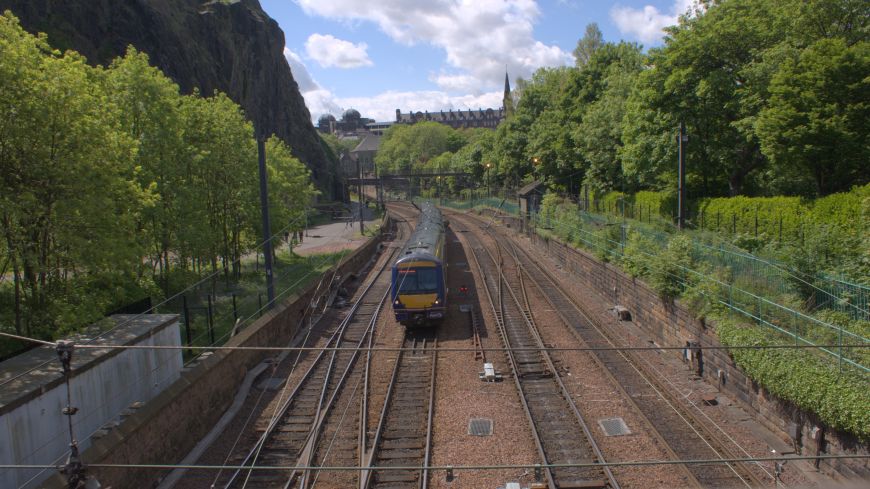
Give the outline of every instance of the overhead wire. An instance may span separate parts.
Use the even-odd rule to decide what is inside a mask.
[[[289,394],[290,378],[298,366],[301,359],[302,351],[299,351],[287,377],[274,409],[269,419],[269,426],[276,422],[280,414],[281,407],[289,400]],[[265,431],[255,446],[254,461],[258,458],[263,445],[265,441],[266,432]],[[328,288],[334,282],[338,272],[341,267],[341,258],[338,264],[334,267],[333,272],[330,277]],[[303,346],[310,338],[313,328],[310,324],[305,336],[302,341]],[[246,486],[251,474],[249,470],[242,487]],[[314,302],[309,302],[306,306],[306,312],[314,306]],[[322,277],[320,282],[317,288],[319,289],[324,282]],[[214,479],[213,484],[217,483],[220,473]],[[324,310],[328,305],[324,302]],[[227,460],[231,454],[231,451],[227,455]],[[303,313],[304,318],[307,313]],[[235,443],[232,449],[235,449]]]
[[[47,341],[3,332],[0,332],[0,335],[18,340],[34,342],[42,345],[53,346],[57,344],[57,343]],[[106,406],[115,399],[123,395],[123,392],[118,392],[95,410],[91,410],[84,418],[79,417],[77,422],[75,423],[76,427],[86,419],[102,409],[102,407]],[[150,373],[148,374],[144,374],[135,382],[126,384],[127,387],[124,392],[129,391],[137,386],[143,379],[148,378],[149,374],[155,371],[164,366],[169,361],[167,360],[153,368]],[[51,363],[53,362],[49,360],[38,365],[9,379],[4,379],[4,382],[0,385],[4,385],[32,372],[39,368]],[[111,345],[103,345],[83,344],[75,346],[94,349],[112,349]],[[314,272],[312,270],[284,290],[278,298],[282,297],[284,293],[296,286],[302,280]],[[65,453],[60,455],[55,461],[61,460],[69,455],[70,451],[68,449]],[[87,435],[83,440],[89,439],[92,435],[102,428],[97,428]],[[329,257],[322,259],[316,268],[318,268],[324,264],[331,258]],[[32,476],[30,481],[35,480],[45,471],[43,470]],[[210,278],[211,277],[207,277],[185,290],[188,290],[192,287],[197,286]],[[290,223],[284,228],[273,235],[273,238],[277,236],[285,229],[294,223]],[[91,340],[93,341],[98,340],[100,336],[103,336],[106,332]],[[38,451],[46,446],[51,440],[36,450]],[[123,324],[123,321],[121,324],[117,325],[111,329],[115,329]],[[284,276],[293,270],[290,270],[281,275]],[[52,439],[55,439],[63,434],[59,434]],[[259,310],[253,313],[251,317],[259,312]],[[343,251],[340,259],[344,257],[344,253]],[[265,307],[267,307],[272,303],[268,303]]]
[[[643,460],[553,464],[508,464],[401,466],[374,466],[370,467],[350,466],[306,466],[302,467],[277,465],[263,466],[213,465],[177,464],[121,464],[99,463],[88,464],[89,468],[124,469],[149,469],[162,470],[180,468],[191,470],[225,470],[250,469],[255,471],[264,470],[343,471],[385,471],[427,470],[431,471],[450,470],[456,471],[471,470],[510,470],[514,469],[557,468],[620,467],[634,467],[669,465],[716,465],[726,463],[778,462],[828,460],[870,460],[870,454],[844,454],[843,455],[773,456],[715,459],[689,459]],[[54,465],[44,464],[0,464],[1,469],[44,469],[58,468]]]
[[[80,345],[76,344],[76,349],[137,349],[146,350],[153,349],[184,350],[188,349],[212,351],[312,351],[383,351],[387,352],[408,351],[413,351],[413,348],[391,347],[317,347],[241,346],[201,345],[124,345],[118,344]],[[558,351],[669,351],[686,350],[686,346],[665,346],[656,345],[652,346],[577,347],[488,347],[487,350],[508,352]],[[823,344],[819,345],[761,345],[748,344],[727,346],[719,345],[703,345],[699,348],[706,350],[723,350],[742,349],[765,350],[813,349],[837,347],[838,345]],[[475,347],[446,347],[438,346],[439,351],[446,352],[467,352],[476,351]],[[870,343],[847,345],[851,349],[861,349],[870,348]],[[0,337],[8,334],[0,332]],[[31,340],[31,338],[18,337],[22,339]],[[47,343],[52,347],[56,343]],[[33,340],[42,343],[43,340]]]
[[[223,272],[222,270],[215,270],[215,271],[179,292],[148,309],[146,312],[135,314],[133,317],[120,321],[110,328],[89,339],[88,342],[92,343],[113,331],[134,321],[149,313],[159,307],[177,298],[193,288],[198,287],[205,282]],[[302,216],[301,215],[268,238],[258,243],[256,248],[260,247],[268,241],[270,242],[286,230],[298,222]],[[17,376],[0,382],[1,387],[21,376],[28,374],[52,362],[52,359],[31,367],[28,371],[22,372]],[[231,263],[241,262],[242,256],[240,256]],[[5,335],[7,333],[0,333]]]
[[[148,345],[98,345],[85,344],[76,346],[76,348],[83,348],[106,349],[110,348],[147,349],[181,349],[192,348],[206,350],[262,350],[285,351],[305,351],[328,350],[394,351],[402,351],[408,349],[398,348],[337,348],[295,347],[234,347],[202,346],[201,347]],[[524,351],[535,350],[568,351],[619,350],[625,351],[676,350],[682,350],[686,347],[667,347],[654,346],[650,347],[574,348],[494,348],[493,350],[503,350]],[[738,349],[742,348],[763,349],[795,349],[829,347],[836,347],[840,345],[738,345],[736,346],[712,346],[703,348],[710,349]],[[37,339],[0,332],[1,335],[25,341],[30,341],[45,345],[55,345],[55,343]],[[443,351],[474,351],[474,348],[438,348]],[[866,344],[848,346],[851,348],[864,348],[870,345]],[[771,458],[770,460],[782,461],[784,458]],[[750,461],[750,459],[733,459],[737,461]],[[661,463],[666,462],[645,462],[646,464]],[[434,466],[429,468],[436,471],[439,467]],[[15,468],[11,466],[0,465],[4,468]],[[822,457],[810,457],[806,459],[817,459]],[[692,461],[683,461],[680,463],[692,463]],[[90,464],[94,467],[101,466],[98,464]],[[327,468],[317,468],[321,470],[330,470]],[[189,466],[193,467],[205,467],[203,466]],[[701,463],[699,460],[694,463]],[[2,385],[9,382],[5,381]]]

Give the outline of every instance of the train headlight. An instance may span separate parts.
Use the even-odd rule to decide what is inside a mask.
[[[439,305],[440,304],[440,300],[436,298],[434,302],[435,305]]]
[[[394,305],[401,305],[401,303],[399,299],[396,299],[394,303]]]

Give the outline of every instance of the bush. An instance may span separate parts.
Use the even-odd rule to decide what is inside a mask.
[[[870,440],[870,391],[861,375],[847,370],[841,372],[836,364],[832,364],[829,358],[821,358],[807,350],[781,349],[735,349],[730,351],[737,365],[743,369],[749,377],[763,385],[767,390],[807,411],[816,413],[825,424],[835,429],[855,434],[864,441]],[[748,345],[772,345],[785,343],[775,339],[766,331],[759,328],[735,325],[723,320],[717,326],[717,333],[725,346]]]
[[[644,278],[649,276],[651,272],[650,264],[657,253],[658,248],[657,244],[646,236],[646,235],[635,230],[628,230],[627,237],[622,259],[623,263],[623,268],[633,277],[639,277]]]
[[[658,192],[648,191],[640,191],[633,196],[636,213],[635,218],[644,220],[648,214],[652,217],[667,217],[669,220],[676,206],[676,193],[669,191],[662,191]]]
[[[666,249],[659,256],[656,264],[652,266],[649,279],[651,287],[664,299],[675,299],[684,291],[687,281],[687,273],[686,268],[694,268],[694,260],[692,254],[692,240],[684,235],[675,235],[669,241]]]

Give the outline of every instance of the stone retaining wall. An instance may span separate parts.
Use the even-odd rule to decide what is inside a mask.
[[[163,393],[146,404],[105,436],[96,441],[81,455],[84,462],[94,464],[172,464],[182,460],[201,438],[211,430],[232,402],[248,370],[275,352],[246,350],[219,350],[185,373]],[[296,333],[302,314],[316,292],[317,282],[285,300],[227,342],[225,346],[283,346],[288,344]],[[130,488],[155,487],[165,472],[153,469],[100,469],[91,470],[103,487]],[[381,239],[379,234],[350,254],[339,266],[338,273],[345,277],[362,269],[378,249]],[[59,489],[66,487],[65,477],[55,474],[47,487]],[[381,230],[388,230],[392,224],[389,217],[385,217]],[[334,272],[332,267],[326,274]]]
[[[625,274],[617,267],[600,261],[590,254],[566,245],[558,240],[545,238],[533,233],[529,236],[534,246],[553,258],[566,270],[590,286],[590,291],[611,306],[620,305],[628,309],[634,322],[651,336],[662,346],[684,346],[687,341],[697,341],[703,346],[721,346],[715,331],[715,324],[695,320],[692,314],[678,303],[663,300],[646,284]],[[870,449],[853,435],[825,428],[818,418],[773,395],[753,381],[734,363],[727,350],[721,349],[703,351],[703,379],[713,385],[719,385],[722,371],[721,390],[736,400],[761,423],[785,440],[798,446],[799,454],[812,455],[817,454],[816,445],[810,434],[815,426],[824,430],[823,454],[851,454],[868,455]],[[864,459],[821,460],[820,470],[830,475],[863,480],[870,480],[870,468]],[[522,229],[520,220],[513,217],[503,217],[502,221],[517,233]],[[680,350],[670,350],[669,354],[680,355]],[[797,440],[793,440],[792,434],[797,434]]]

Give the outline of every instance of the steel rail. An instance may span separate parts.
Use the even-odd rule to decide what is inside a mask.
[[[543,461],[547,462],[547,457],[532,415],[525,396],[523,392],[521,383],[519,379],[519,372],[517,362],[514,356],[514,352],[509,348],[504,351],[508,358],[508,362],[511,369],[514,374],[513,377],[516,389],[519,395],[521,405],[529,423],[532,428],[531,432],[539,455]],[[495,317],[497,327],[504,343],[508,343],[507,339],[508,335],[503,322],[501,294],[501,280],[498,281],[497,289],[498,301],[494,298],[487,280],[489,276],[483,269],[479,259],[475,247],[470,243],[472,251],[472,256],[482,277],[484,277],[484,289],[489,300],[490,305]],[[548,466],[545,470],[548,481],[548,489],[554,489],[555,483],[551,469]],[[500,276],[500,267],[498,276]]]
[[[314,465],[313,460],[319,439],[329,414],[329,410],[333,407],[342,389],[351,375],[361,350],[357,350],[352,353],[352,357],[348,362],[345,369],[332,392],[330,399],[326,404],[326,409],[319,411],[316,416],[316,420],[308,439],[297,461],[297,467],[306,467]],[[389,294],[389,287],[387,287],[376,306],[373,312],[359,345],[371,340],[375,326],[378,320],[382,308]],[[310,479],[314,474],[307,471],[301,471],[297,469],[292,472],[283,489],[288,489],[297,475],[301,477],[299,487],[303,489],[308,487]],[[327,390],[330,376],[324,381],[324,396]]]
[[[592,448],[594,453],[600,462],[605,463],[606,459],[597,444],[585,420],[573,399],[571,392],[567,389],[552,360],[550,352],[543,350],[542,354],[551,370],[563,396],[569,404],[574,415],[580,425]],[[516,303],[522,309],[528,327],[540,347],[545,346],[538,327],[535,322],[523,277],[523,272],[516,254],[516,249],[510,248],[508,250],[516,265],[519,285],[523,298],[522,304],[516,296],[513,287],[509,290]],[[613,489],[618,489],[619,486],[608,466],[603,469]],[[501,241],[495,240],[499,246],[504,246]]]
[[[263,433],[239,465],[244,466],[254,465],[256,459],[268,440],[274,435],[275,431],[303,388],[303,385],[312,380],[315,373],[320,370],[327,355],[326,350],[320,352],[311,364],[286,400],[282,403],[276,413],[280,413],[273,416]],[[356,316],[364,299],[392,261],[388,258],[385,263],[368,283],[351,309],[328,340],[327,345],[339,345],[346,333],[349,325]],[[303,447],[307,446],[317,424],[322,415],[326,393],[337,356],[337,350],[333,350],[334,353],[329,355],[329,363],[326,367],[326,372],[312,423],[304,440]],[[225,489],[229,489],[245,469],[237,469],[224,485]],[[352,359],[356,358],[368,333],[366,329],[357,345],[357,349],[352,352]],[[250,475],[249,471],[242,486],[247,485],[247,480]],[[392,256],[397,251],[393,250]]]
[[[474,236],[477,246],[471,243],[472,252],[480,272],[484,277],[490,304],[496,315],[496,321],[504,341],[510,345],[512,339],[503,317],[510,317],[510,313],[505,309],[506,302],[503,298],[503,285],[507,285],[509,294],[513,297],[515,306],[525,322],[525,333],[540,345],[540,340],[529,321],[527,313],[516,296],[510,289],[510,284],[504,272],[500,248],[496,246],[497,262],[494,255],[487,251],[489,260],[498,270],[498,283],[491,274],[485,272],[476,248],[484,248]],[[508,351],[509,362],[514,372],[514,379],[524,410],[532,428],[532,433],[540,456],[549,466],[550,457],[545,446],[544,435],[551,436],[550,445],[558,444],[558,436],[553,436],[545,432],[540,426],[527,399],[527,390],[534,386],[527,384],[536,380],[520,378],[524,375],[514,352]],[[552,393],[567,404],[572,413],[571,417],[583,433],[585,444],[586,456],[597,457],[599,461],[604,461],[603,457],[594,442],[584,421],[569,395],[566,395],[567,390],[556,373],[554,366],[548,356],[540,352],[541,359],[550,371],[537,372],[538,380],[552,376],[556,384],[553,388],[558,389]],[[557,488],[566,484],[574,484],[570,481],[559,481],[569,476],[580,476],[584,484],[589,483],[587,475],[573,474],[556,474],[550,467],[545,470],[549,488]],[[612,488],[619,486],[608,469],[598,468],[597,473],[603,473],[607,481],[600,481],[601,484],[609,484]],[[494,302],[491,291],[492,288],[498,288],[499,300]]]
[[[627,401],[633,408],[651,435],[659,442],[659,446],[664,450],[671,460],[677,460],[678,456],[656,427],[644,413],[633,396],[626,391],[623,383],[618,380],[613,372],[594,351],[589,356],[598,368],[598,370],[610,380],[610,385],[615,387],[620,393],[622,399]],[[526,272],[525,268],[517,259],[518,267],[542,293],[541,294],[550,305],[574,337],[581,343],[586,343],[585,339],[572,325],[570,320],[566,316],[564,310],[555,303],[542,285]],[[682,465],[677,469],[681,471],[686,481],[690,483],[692,487],[698,488],[702,487],[698,480],[687,467]],[[513,255],[517,257],[516,244],[512,241],[508,241],[509,245],[512,249]]]
[[[412,371],[412,366],[407,365],[405,361],[411,361],[417,358],[416,353],[422,354],[422,358],[431,357],[431,364],[428,384],[428,404],[425,422],[425,440],[420,465],[408,471],[420,471],[418,482],[415,486],[424,489],[428,488],[428,478],[434,406],[435,384],[437,365],[437,338],[430,347],[425,337],[420,344],[416,335],[417,333],[406,330],[403,344],[411,343],[414,347],[409,351],[400,351],[393,369],[376,431],[372,443],[372,449],[368,452],[366,461],[360,473],[359,489],[367,489],[378,486],[378,482],[373,480],[379,466],[374,465],[382,447],[389,422],[401,417],[401,410],[396,397],[403,387],[400,374]],[[395,480],[391,482],[391,487],[400,486],[406,481]],[[406,454],[404,460],[417,458],[412,454]],[[413,390],[413,382],[404,384],[410,386]]]
[[[735,458],[729,447],[710,431],[706,424],[682,406],[669,389],[665,388],[655,377],[639,364],[632,353],[615,350],[594,351],[596,357],[618,357],[623,359],[645,383],[649,385],[689,428],[719,458]],[[567,311],[566,306],[570,306],[593,330],[584,329],[590,333],[596,333],[608,344],[615,347],[615,342],[606,329],[599,326],[570,295],[566,294],[549,271],[524,250],[520,250],[532,267],[520,265],[525,273],[536,283],[549,302],[562,318],[581,339],[585,343],[589,343],[590,339],[577,330],[582,326],[564,315]],[[725,464],[745,486],[756,487],[763,484],[752,471],[740,464]],[[708,470],[696,466],[691,468],[685,467],[701,485],[701,479],[707,480],[714,475]],[[650,423],[664,423],[662,416],[650,417],[650,409],[643,409],[635,403]],[[532,274],[536,272],[550,283],[551,289],[556,291],[557,295],[550,294]],[[666,445],[675,453],[674,439],[672,435],[670,440]],[[665,438],[665,433],[655,430],[659,435]],[[609,366],[607,370],[612,372],[615,366]],[[561,297],[563,302],[555,301]],[[730,457],[723,457],[722,452]],[[679,455],[675,455],[675,459],[679,459]],[[660,416],[662,411],[656,411]]]

